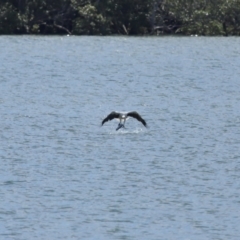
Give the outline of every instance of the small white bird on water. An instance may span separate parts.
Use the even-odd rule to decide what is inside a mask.
[[[147,124],[145,120],[135,111],[130,112],[126,113],[122,113],[113,111],[104,119],[103,118],[102,125],[106,122],[111,120],[115,118],[119,119],[120,121],[116,130],[116,131],[123,127],[125,128],[124,123],[125,125],[126,120],[128,117],[132,117],[136,119],[142,123],[146,128],[147,126]]]

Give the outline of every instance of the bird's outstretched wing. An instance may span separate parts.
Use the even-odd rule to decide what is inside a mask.
[[[146,122],[136,111],[131,111],[133,112],[129,112],[128,111],[127,116],[132,117],[136,119],[142,123],[145,127],[147,127],[147,123]]]
[[[114,111],[112,112],[104,119],[103,118],[102,125],[106,122],[111,120],[115,118],[119,118],[120,114],[121,113],[118,113]]]

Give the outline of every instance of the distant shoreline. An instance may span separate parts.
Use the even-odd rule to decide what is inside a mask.
[[[160,0],[140,0],[136,2],[129,1],[113,0],[102,1],[96,0],[92,1],[74,0],[31,1],[20,1],[6,0],[6,2],[0,4],[0,35],[18,34],[61,35],[110,36],[114,35],[135,36],[166,36],[170,35],[191,36],[240,36],[240,4],[239,0],[231,0],[227,1],[223,0],[207,1],[203,0],[195,1],[190,0],[182,1],[178,0],[174,1],[168,0],[164,1]]]

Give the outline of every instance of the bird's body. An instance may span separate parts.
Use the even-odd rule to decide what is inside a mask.
[[[111,112],[104,120],[103,118],[102,125],[106,122],[111,120],[115,118],[119,119],[119,121],[120,121],[116,130],[118,130],[123,127],[125,128],[125,126],[124,125],[128,117],[132,117],[136,119],[142,123],[146,128],[147,126],[146,121],[135,111],[130,112],[126,113],[122,113],[113,111],[114,112]]]

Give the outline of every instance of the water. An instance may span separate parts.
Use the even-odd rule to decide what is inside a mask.
[[[238,240],[240,236],[239,226],[240,222],[240,96],[240,47],[238,38],[170,37],[135,38],[115,37],[72,37],[0,36],[0,84],[1,88],[0,101],[0,157],[1,161],[0,176],[0,239],[112,239],[146,239],[150,240],[165,239],[197,240],[220,239]],[[131,111],[136,109],[148,123],[148,130],[136,120],[129,119],[126,124],[126,128],[116,132],[117,121],[108,122],[101,128],[101,120],[113,110]]]

